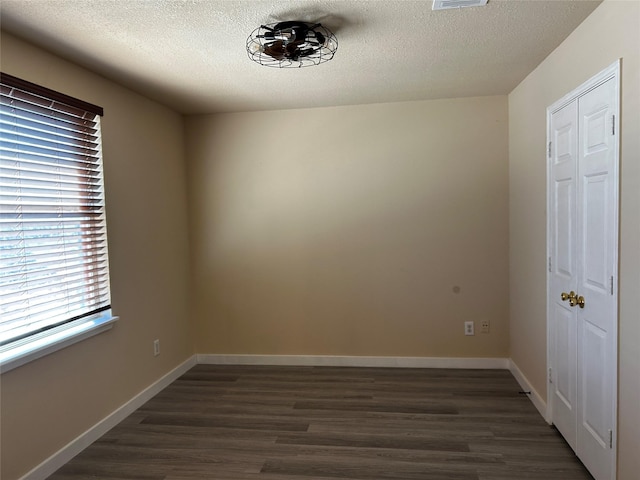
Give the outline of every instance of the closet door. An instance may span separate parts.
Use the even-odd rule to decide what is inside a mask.
[[[618,114],[618,75],[595,82],[549,111],[548,230],[549,269],[548,290],[549,360],[549,400],[552,421],[596,480],[611,480],[615,478],[615,444],[617,388],[617,315],[618,161],[616,118]]]
[[[579,114],[578,217],[577,227],[578,277],[577,293],[580,300],[576,308],[578,329],[577,440],[577,454],[597,480],[612,478],[610,473],[613,454],[613,433],[615,428],[617,355],[616,351],[617,319],[617,300],[614,292],[617,257],[617,172],[615,123],[616,87],[613,78],[579,98],[578,109]]]
[[[549,386],[552,394],[553,422],[572,448],[576,451],[577,393],[577,313],[568,301],[569,293],[575,294],[578,284],[576,243],[577,235],[577,208],[578,118],[578,101],[574,100],[560,110],[552,114],[551,120],[550,199],[550,271],[549,292],[551,329],[554,333],[550,347],[553,365]]]

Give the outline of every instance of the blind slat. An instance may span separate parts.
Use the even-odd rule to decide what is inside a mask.
[[[70,226],[66,229],[62,230],[65,226],[58,226],[58,228],[52,228],[45,230],[25,231],[23,230],[9,231],[0,235],[0,243],[6,243],[6,245],[0,247],[0,249],[21,247],[38,246],[63,242],[66,238],[72,241],[78,241],[82,240],[84,244],[88,244],[100,242],[100,238],[104,232],[98,227],[80,227]]]

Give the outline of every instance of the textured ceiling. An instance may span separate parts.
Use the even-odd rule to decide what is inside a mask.
[[[588,0],[490,0],[487,6],[433,12],[431,0],[337,1],[92,0],[2,0],[0,6],[3,29],[185,113],[203,113],[342,105],[457,97],[507,94],[551,52],[601,2]],[[264,67],[250,61],[245,52],[245,39],[260,24],[294,19],[321,22],[336,33],[340,45],[333,60],[318,66],[299,69],[277,69]]]

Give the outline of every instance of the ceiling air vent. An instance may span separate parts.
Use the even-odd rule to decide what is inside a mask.
[[[460,8],[465,7],[485,6],[489,0],[434,0],[432,10],[440,10]]]

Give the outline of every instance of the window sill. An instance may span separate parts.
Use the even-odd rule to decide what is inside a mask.
[[[0,347],[0,373],[4,373],[34,360],[111,329],[119,317],[112,315],[111,310],[107,310],[97,314],[77,320],[26,339]]]

